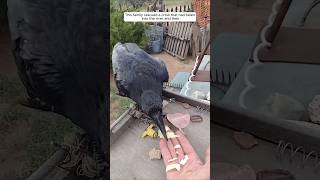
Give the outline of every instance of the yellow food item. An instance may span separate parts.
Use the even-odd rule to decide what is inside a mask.
[[[154,138],[156,138],[158,135],[158,133],[153,129],[155,125],[153,124],[151,124],[151,125],[147,127],[145,131],[143,133],[142,137],[144,137],[148,136]]]
[[[172,132],[170,128],[167,126],[165,126],[167,137],[168,139],[173,138],[180,137],[177,135],[173,133],[175,132]],[[163,135],[160,130],[158,130],[158,134],[160,138],[164,138]]]

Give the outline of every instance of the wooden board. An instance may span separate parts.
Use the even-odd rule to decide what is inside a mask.
[[[191,44],[190,39],[191,41],[193,23],[187,22],[172,22],[169,24],[168,31],[168,35],[165,42],[164,49],[167,52],[181,59],[185,59],[187,55]]]

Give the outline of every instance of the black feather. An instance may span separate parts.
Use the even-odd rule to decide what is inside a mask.
[[[107,6],[106,1],[100,0],[85,1],[79,0],[10,0],[8,3],[8,14],[14,54],[19,74],[30,98],[37,98],[53,106],[55,111],[71,119],[71,121],[83,129],[94,139],[100,142],[102,152],[107,151],[107,91],[108,76],[107,69],[107,49],[105,41],[105,34],[107,22],[106,13]]]
[[[141,106],[142,100],[141,98],[144,91],[148,90],[152,91],[156,94],[161,96],[162,90],[162,86],[163,82],[167,82],[169,77],[168,72],[165,65],[162,61],[155,59],[148,54],[133,43],[124,43],[126,44],[117,43],[113,50],[112,57],[112,61],[113,71],[115,75],[115,78],[119,91],[132,99],[136,102]],[[156,104],[158,107],[160,102],[162,108],[162,102],[154,101],[155,106]]]

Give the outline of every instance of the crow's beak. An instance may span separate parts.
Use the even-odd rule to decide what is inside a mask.
[[[160,130],[165,139],[168,140],[167,137],[165,128],[163,120],[162,112],[158,111],[160,112],[157,112],[151,116],[153,120],[156,124]]]

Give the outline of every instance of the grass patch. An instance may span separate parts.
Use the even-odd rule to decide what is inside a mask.
[[[64,137],[72,131],[75,127],[69,120],[60,115],[54,113],[28,108],[23,106],[19,103],[23,98],[25,94],[25,90],[20,80],[16,75],[8,76],[0,74],[0,137],[3,141],[0,144],[0,179],[25,179],[29,176],[56,151],[56,148],[51,145],[51,142],[63,143]]]
[[[110,80],[111,84],[110,85],[110,121],[112,122],[114,121],[130,107],[130,103],[131,104],[134,102],[130,99],[125,97],[123,97],[116,95],[116,91],[117,93],[118,91],[113,80]]]

